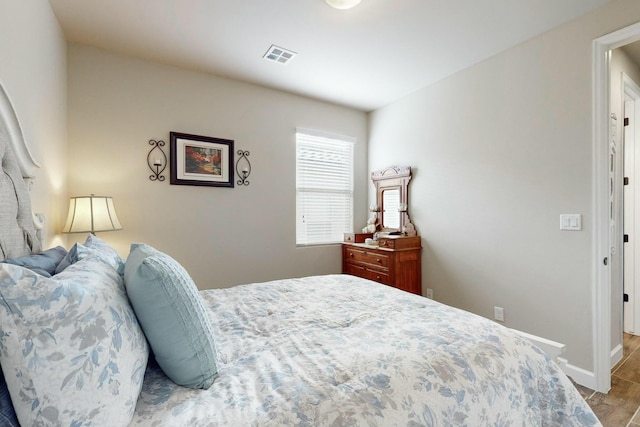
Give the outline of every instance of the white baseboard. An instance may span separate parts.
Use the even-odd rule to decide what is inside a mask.
[[[562,358],[558,358],[558,364],[565,374],[573,379],[577,383],[585,387],[595,390],[596,388],[595,375],[592,371],[588,371],[568,363],[567,359]]]
[[[526,338],[542,349],[544,351],[555,361],[558,362],[559,356],[564,353],[566,346],[564,344],[540,337],[524,332],[514,329],[510,329],[513,331]]]
[[[623,356],[623,346],[622,344],[618,344],[611,352],[611,368],[613,368],[616,364],[622,360]]]
[[[571,377],[576,383],[594,390],[596,389],[595,382],[595,376],[594,372],[583,369],[568,363],[567,359],[562,358],[558,358],[558,364],[567,376]],[[623,359],[623,346],[619,343],[611,352],[611,368]]]
[[[560,357],[561,354],[564,353],[566,346],[563,344],[513,329],[513,331],[530,340],[548,354],[558,365],[565,374],[573,379],[577,383],[590,389],[595,390],[595,376],[594,372],[586,370],[576,366],[569,364],[567,359]],[[622,359],[622,346],[617,346],[611,353],[612,367]]]

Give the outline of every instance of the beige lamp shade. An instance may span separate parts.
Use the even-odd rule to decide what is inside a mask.
[[[91,196],[70,197],[68,216],[62,231],[64,233],[77,233],[113,231],[123,229],[117,217],[112,197],[106,196],[96,196],[92,194]]]
[[[333,7],[337,9],[349,9],[356,6],[357,5],[362,1],[360,0],[326,0],[326,3]]]

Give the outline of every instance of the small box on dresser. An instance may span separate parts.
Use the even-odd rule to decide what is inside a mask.
[[[386,236],[378,238],[378,246],[346,242],[342,244],[343,252],[343,273],[361,277],[420,295],[422,294],[421,277],[421,238],[417,236]]]

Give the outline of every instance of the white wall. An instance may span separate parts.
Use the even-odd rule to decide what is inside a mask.
[[[0,80],[13,104],[27,144],[34,157],[42,166],[38,171],[32,191],[33,210],[46,215],[45,247],[64,243],[64,239],[57,235],[65,211],[66,183],[66,130],[67,122],[66,89],[66,41],[48,2],[37,0],[0,0]]]
[[[431,287],[437,300],[492,318],[494,305],[504,307],[507,326],[567,344],[568,362],[587,370],[593,370],[591,295],[592,243],[592,80],[592,40],[640,20],[640,1],[619,0],[580,18],[415,93],[393,104],[372,113],[370,117],[369,168],[373,170],[392,164],[413,165],[415,174],[410,187],[410,213],[423,239],[423,290]],[[578,213],[583,215],[583,232],[559,231],[559,214]]]
[[[366,220],[367,152],[367,115],[362,112],[219,77],[119,55],[77,44],[69,44],[69,195],[112,194],[124,231],[98,234],[126,256],[131,242],[140,241],[146,242],[173,256],[187,268],[200,288],[216,288],[280,278],[341,272],[341,250],[339,245],[304,248],[295,247],[295,127],[303,127],[356,137],[356,174],[355,227],[360,229]],[[168,169],[164,183],[150,182],[146,159],[150,139],[164,139],[168,155],[170,131],[235,140],[235,149],[249,150],[252,169],[249,187],[222,188],[170,185]]]

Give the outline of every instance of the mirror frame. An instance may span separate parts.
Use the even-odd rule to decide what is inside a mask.
[[[371,178],[375,187],[376,193],[376,210],[379,215],[379,223],[383,232],[402,232],[408,235],[416,235],[415,229],[409,218],[408,209],[408,198],[409,194],[408,187],[410,181],[412,177],[410,166],[393,166],[380,170],[371,172]],[[384,227],[384,217],[383,192],[392,189],[398,189],[400,193],[400,205],[406,208],[400,212],[400,223],[398,229]]]

